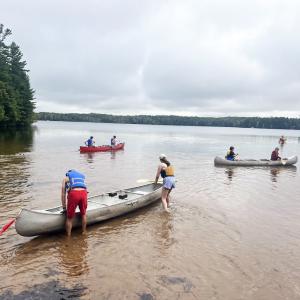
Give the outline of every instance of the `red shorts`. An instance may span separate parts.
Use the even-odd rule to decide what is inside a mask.
[[[67,217],[69,218],[73,218],[75,215],[75,211],[77,206],[79,206],[81,216],[85,215],[86,214],[87,204],[87,190],[78,190],[74,189],[68,192],[67,200],[68,198],[67,211]]]

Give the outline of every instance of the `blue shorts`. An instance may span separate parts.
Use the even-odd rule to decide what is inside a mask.
[[[170,190],[173,188],[175,188],[175,177],[173,176],[170,176],[163,178],[163,188]]]

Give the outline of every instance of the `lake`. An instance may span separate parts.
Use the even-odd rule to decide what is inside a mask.
[[[213,162],[215,155],[224,156],[229,146],[234,145],[241,158],[269,158],[281,135],[287,136],[287,143],[279,150],[283,157],[300,154],[300,131],[228,128],[166,126],[55,122],[39,121],[33,125],[32,131],[13,133],[8,132],[0,134],[0,225],[2,226],[17,215],[21,208],[47,208],[59,205],[61,182],[67,170],[74,168],[83,172],[86,176],[90,196],[118,189],[136,186],[139,179],[154,179],[160,153],[165,153],[174,166],[177,180],[176,188],[171,194],[171,214],[164,213],[160,202],[130,214],[88,227],[87,235],[81,235],[80,230],[73,230],[71,240],[63,233],[33,238],[20,237],[11,226],[0,238],[0,299],[64,299],[68,298],[97,299],[294,299],[300,299],[300,224],[299,220],[300,204],[299,163],[294,167],[284,168],[254,167],[215,167]],[[90,135],[94,136],[96,144],[109,144],[111,135],[116,135],[119,141],[126,141],[125,150],[113,153],[80,154],[79,147]]]

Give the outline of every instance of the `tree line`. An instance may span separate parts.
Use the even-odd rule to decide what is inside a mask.
[[[27,62],[22,59],[23,55],[18,45],[14,41],[7,45],[6,40],[12,33],[10,29],[4,28],[4,24],[0,24],[0,129],[4,127],[24,127],[32,123],[34,115],[33,111],[34,109],[34,92],[31,88],[28,73],[29,72],[25,67]]]
[[[35,114],[37,120],[59,121],[80,122],[113,123],[130,124],[140,124],[163,125],[197,126],[226,127],[256,128],[275,129],[300,129],[300,118],[271,117],[267,118],[253,117],[191,117],[185,116],[163,115],[157,115],[153,116],[149,115],[138,115],[132,116],[89,113],[90,114],[67,113],[69,114],[46,112],[40,112]]]

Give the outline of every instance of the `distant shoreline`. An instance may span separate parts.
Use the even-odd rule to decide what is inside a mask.
[[[105,123],[132,124],[163,125],[186,126],[199,126],[222,127],[250,128],[273,129],[283,129],[300,130],[300,118],[270,117],[266,118],[258,117],[198,117],[186,116],[164,115],[133,115],[135,116],[123,115],[97,114],[93,113],[86,114],[72,113],[62,113],[40,112],[35,114],[36,120],[47,121],[57,121],[80,122]]]

